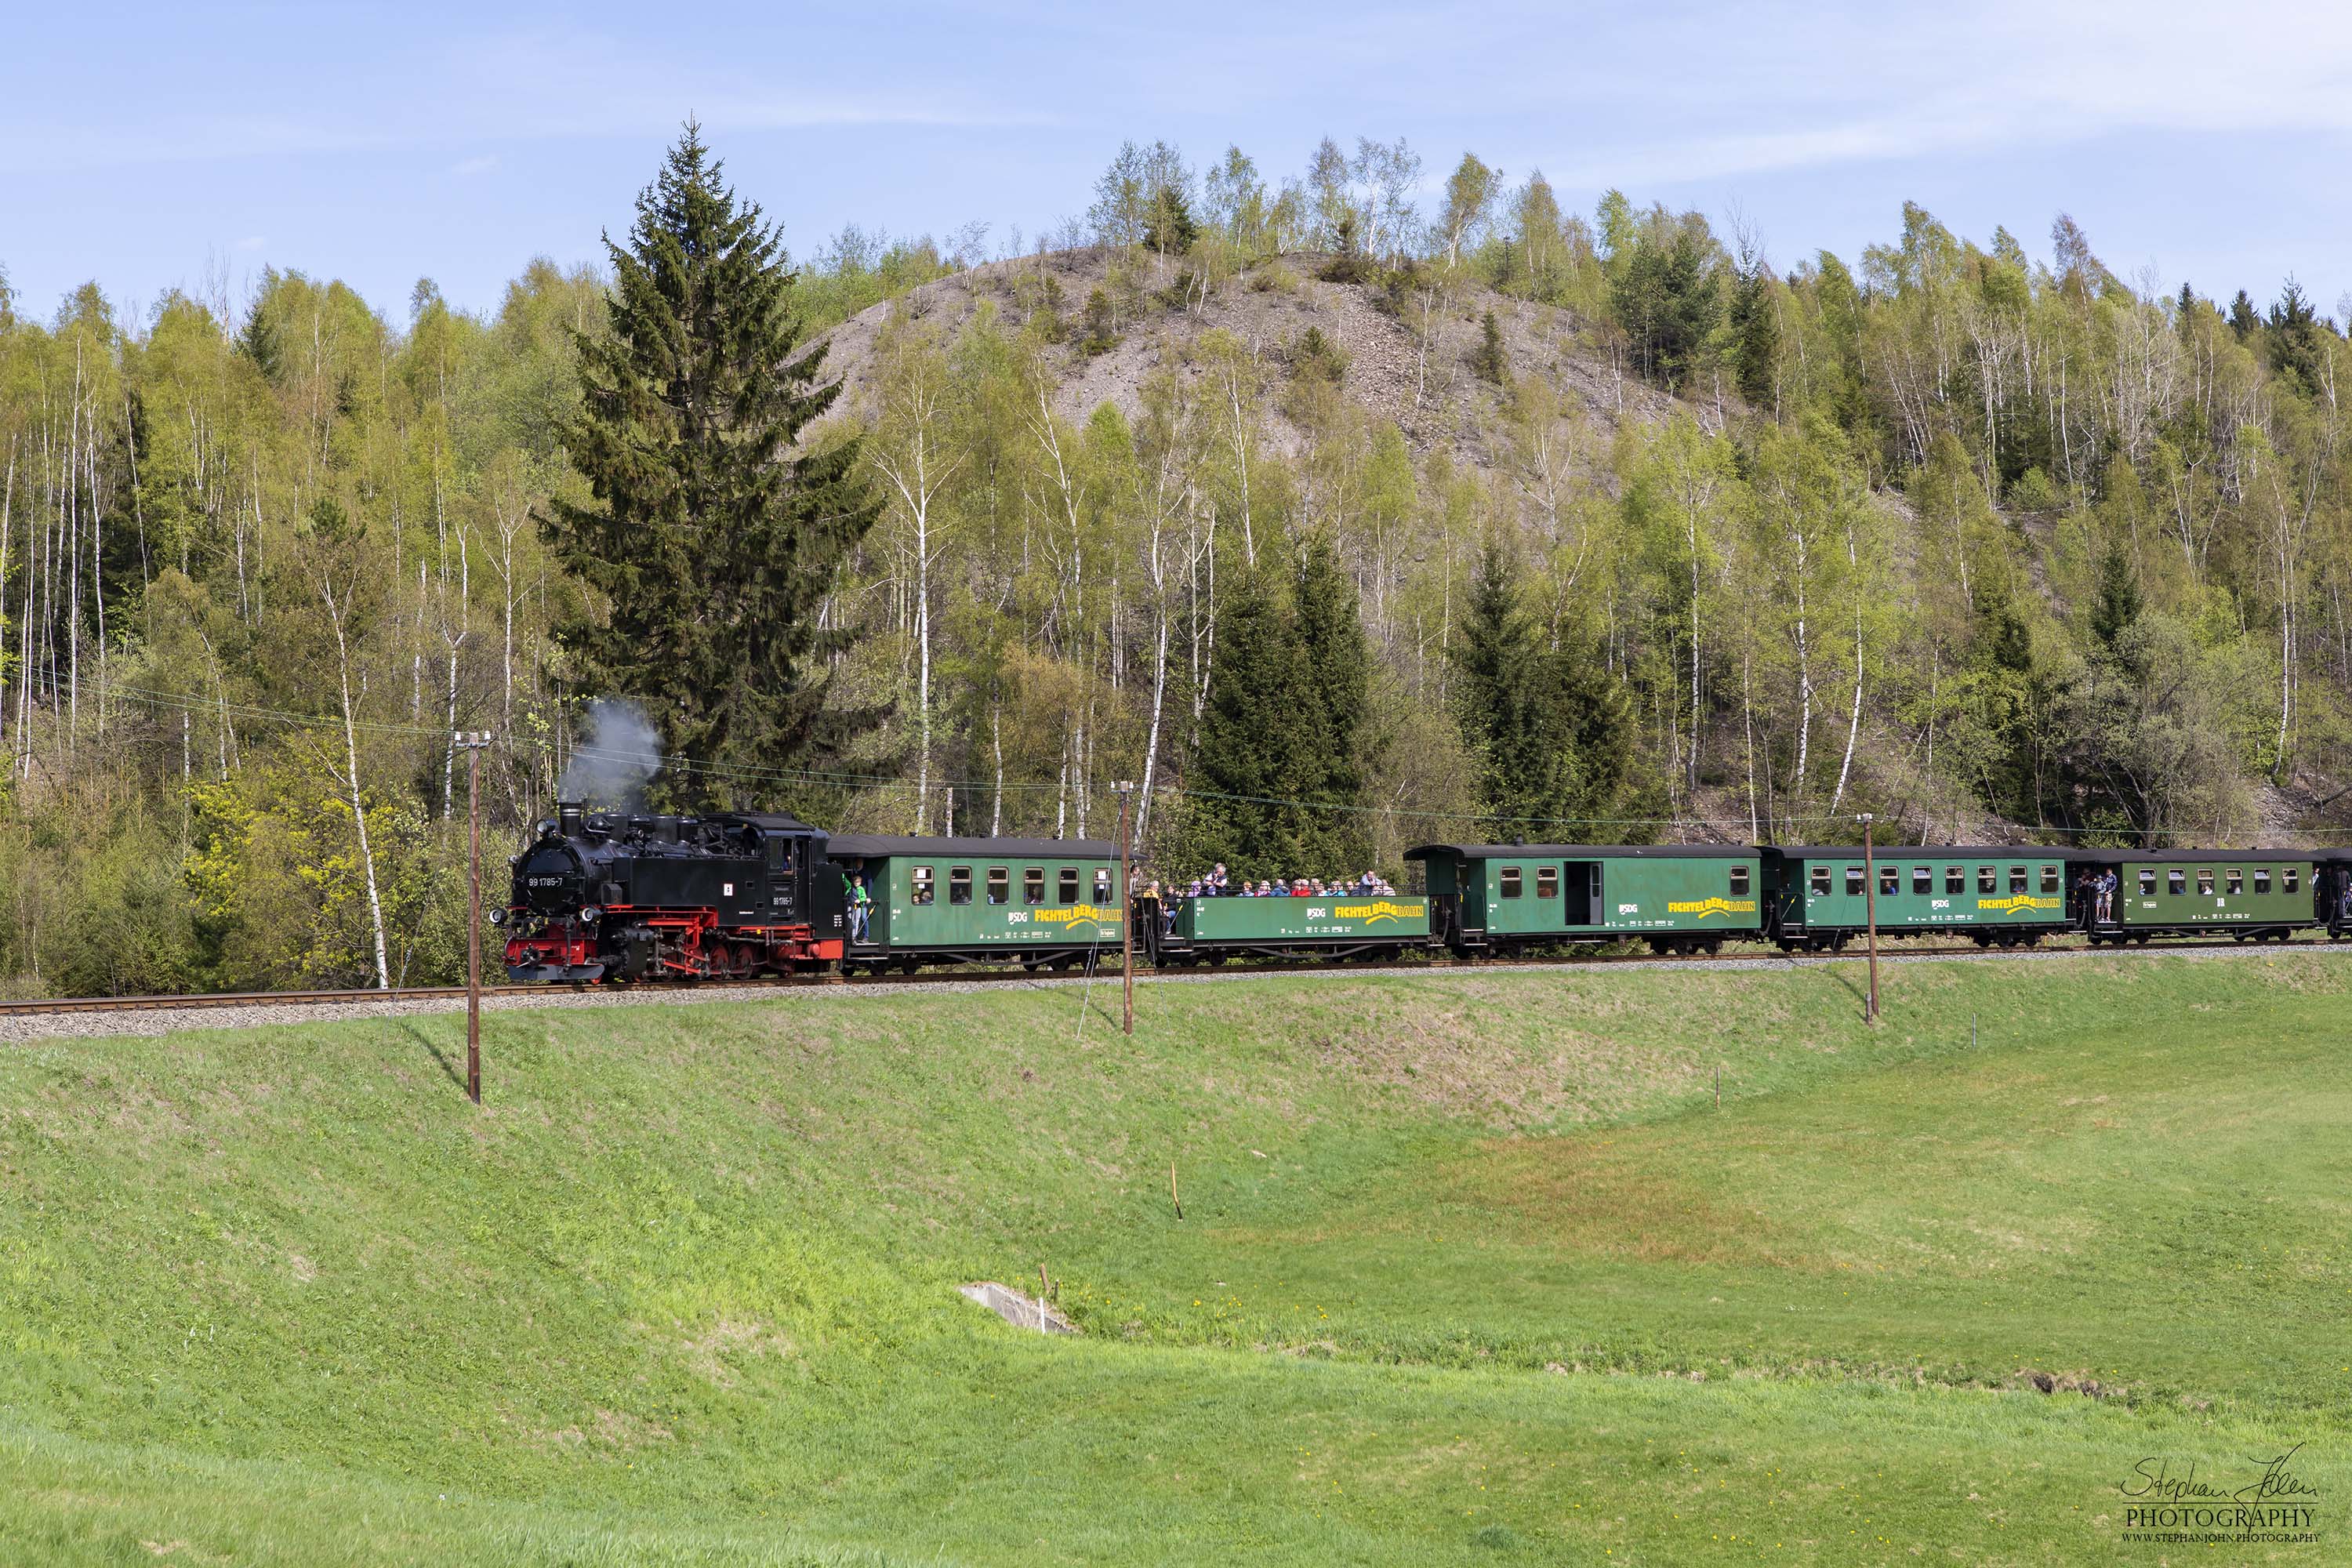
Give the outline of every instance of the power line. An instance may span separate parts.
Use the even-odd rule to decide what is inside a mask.
[[[1722,821],[1692,816],[1642,817],[1496,816],[1472,809],[1422,808],[1254,795],[1162,784],[1152,791],[1155,795],[1413,820],[1462,822],[1500,827],[1699,828],[1737,835],[1750,825],[1741,820]],[[511,749],[533,751],[555,758],[575,757],[635,763],[651,763],[657,769],[705,777],[758,783],[905,788],[912,782],[900,775],[708,762],[667,752],[649,759],[644,753],[583,742],[562,745],[552,738],[509,733],[498,738]],[[242,701],[110,683],[102,689],[148,706],[231,716],[307,728],[340,729],[345,721],[335,715],[308,714]],[[1059,792],[1067,786],[1057,783],[974,779],[934,781],[940,790]],[[449,731],[440,727],[354,719],[351,727],[362,731],[446,742]],[[2151,837],[2158,829],[2040,826],[2036,833],[2074,838],[2088,837]],[[1852,814],[1820,813],[1775,817],[1781,826],[1848,824]],[[2352,837],[2352,828],[2310,829],[2305,837]]]

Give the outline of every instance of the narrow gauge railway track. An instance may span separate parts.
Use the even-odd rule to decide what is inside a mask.
[[[1759,964],[1794,967],[1866,961],[1862,948],[1832,952],[1739,952],[1694,955],[1664,955],[1646,952],[1500,958],[1410,957],[1368,961],[1252,961],[1160,969],[1138,967],[1138,981],[1232,979],[1289,973],[1387,973],[1461,970],[1487,972],[1615,964],[1645,966]],[[1035,971],[1012,966],[957,966],[919,972],[856,975],[813,973],[781,976],[644,982],[624,984],[487,984],[481,992],[486,1001],[510,1003],[584,995],[687,1000],[699,994],[855,986],[918,987],[929,984],[1077,984],[1086,977],[1082,967]],[[461,1000],[468,994],[463,985],[127,996],[0,999],[0,1018],[59,1015],[357,1005]],[[2042,958],[2117,955],[2088,945],[1984,949],[1972,944],[1932,947],[1891,944],[1881,949],[1881,960]],[[2323,941],[2249,944],[2231,940],[2173,942],[2141,952],[2344,951],[2352,944]],[[1117,980],[1117,963],[1106,961],[1093,972],[1096,982]]]

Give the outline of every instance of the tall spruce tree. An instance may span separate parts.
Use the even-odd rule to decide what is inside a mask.
[[[556,636],[577,661],[581,689],[645,702],[672,752],[702,763],[790,767],[829,756],[876,713],[827,710],[824,665],[845,634],[820,630],[814,615],[841,559],[872,525],[877,508],[856,476],[855,439],[801,450],[800,435],[833,404],[838,385],[820,384],[823,350],[793,357],[803,327],[779,232],[721,181],[722,169],[690,121],[651,185],[641,193],[626,245],[605,240],[615,276],[606,327],[576,338],[583,400],[563,437],[593,497],[587,506],[557,500],[541,521],[560,563],[595,591],[602,608],[556,627]],[[711,773],[686,771],[657,779],[655,793],[677,805],[774,794],[758,784],[731,788]]]
[[[2144,599],[2131,559],[2120,541],[2110,542],[2101,557],[2095,590],[2089,618],[2091,631],[2108,652],[2121,654],[2119,645],[2125,632],[2139,618],[2144,607]]]
[[[1685,384],[1694,373],[1722,313],[1719,281],[1697,237],[1685,230],[1664,239],[1643,236],[1612,282],[1612,308],[1631,342],[1633,356],[1642,370],[1672,390]]]
[[[1741,395],[1759,411],[1776,412],[1774,393],[1780,338],[1769,275],[1759,260],[1737,272],[1729,315],[1737,383]]]
[[[1327,536],[1312,535],[1299,554],[1293,581],[1293,605],[1303,681],[1311,699],[1311,711],[1302,728],[1309,751],[1303,772],[1314,777],[1302,798],[1329,805],[1310,818],[1312,828],[1306,849],[1315,863],[1307,868],[1313,874],[1364,869],[1371,850],[1369,826],[1354,806],[1360,800],[1366,779],[1370,655],[1361,621],[1358,591]]]
[[[1506,555],[1491,542],[1482,555],[1454,650],[1456,718],[1477,764],[1484,831],[1494,838],[1608,839],[1615,836],[1590,819],[1603,816],[1623,791],[1633,741],[1633,719],[1621,688],[1569,646],[1554,652],[1544,647],[1540,628],[1520,605]]]
[[[1217,659],[1185,779],[1193,797],[1188,811],[1183,854],[1199,868],[1222,859],[1236,876],[1332,876],[1362,870],[1370,853],[1369,826],[1353,807],[1364,790],[1370,707],[1370,654],[1354,587],[1327,540],[1308,541],[1286,579],[1265,564],[1246,574],[1220,613]]]
[[[1316,826],[1299,786],[1303,775],[1317,765],[1317,698],[1306,679],[1297,631],[1279,584],[1266,566],[1244,574],[1221,608],[1216,658],[1184,782],[1190,793],[1182,851],[1195,871],[1222,859],[1236,876],[1296,875],[1305,871]]]
[[[2265,338],[2273,367],[2285,379],[2310,395],[2317,394],[2322,381],[2320,367],[2325,356],[2323,331],[2317,323],[2316,309],[2292,276],[2285,281],[2280,300],[2268,311]]]

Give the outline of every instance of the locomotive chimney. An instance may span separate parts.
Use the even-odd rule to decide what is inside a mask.
[[[562,835],[567,838],[580,837],[583,826],[583,808],[581,803],[574,801],[559,803],[559,829]]]

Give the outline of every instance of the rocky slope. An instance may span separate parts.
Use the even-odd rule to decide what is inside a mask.
[[[1172,305],[1155,291],[1120,322],[1117,343],[1102,353],[1087,354],[1074,331],[1048,352],[1057,379],[1056,411],[1080,422],[1106,401],[1134,417],[1146,379],[1171,362],[1197,376],[1183,350],[1213,331],[1225,331],[1265,356],[1276,356],[1314,326],[1348,356],[1340,391],[1368,413],[1396,424],[1417,456],[1443,445],[1458,463],[1485,468],[1493,462],[1490,430],[1500,393],[1471,372],[1485,311],[1495,312],[1512,376],[1539,375],[1605,434],[1624,420],[1660,422],[1677,404],[1575,342],[1578,324],[1567,312],[1474,288],[1463,290],[1433,314],[1428,344],[1367,285],[1323,281],[1315,275],[1328,258],[1301,253],[1258,265],[1218,289],[1203,304]],[[844,321],[816,340],[827,345],[829,373],[841,377],[850,407],[870,406],[876,342],[895,310],[957,332],[985,302],[1008,322],[1024,322],[1049,299],[1064,321],[1076,322],[1093,290],[1108,286],[1116,258],[1107,248],[1090,247],[991,263],[931,283]],[[1268,406],[1266,436],[1276,450],[1296,450],[1301,435],[1277,409]],[[1680,405],[1707,428],[1720,428],[1725,410],[1712,402]],[[1148,281],[1155,290],[1173,280],[1172,268]]]

